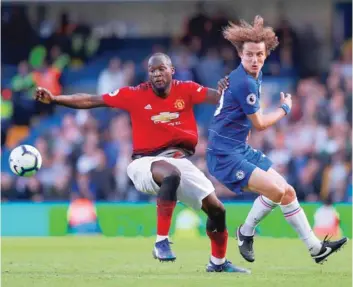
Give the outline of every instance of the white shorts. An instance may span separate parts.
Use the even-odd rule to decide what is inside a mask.
[[[148,194],[155,195],[159,192],[159,187],[153,179],[151,169],[151,163],[162,160],[168,162],[177,168],[181,174],[181,179],[179,187],[177,190],[177,200],[197,210],[199,210],[202,206],[202,200],[215,190],[213,185],[209,179],[190,161],[184,158],[180,159],[171,158],[156,156],[158,157],[149,157],[147,156],[133,161],[127,168],[127,173],[134,184],[135,188],[140,191]]]

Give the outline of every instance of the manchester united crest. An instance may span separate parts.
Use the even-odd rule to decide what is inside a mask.
[[[184,109],[185,105],[185,104],[184,100],[180,99],[179,99],[175,101],[174,106],[176,108],[179,110],[180,110]]]

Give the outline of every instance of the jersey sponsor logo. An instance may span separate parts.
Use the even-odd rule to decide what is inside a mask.
[[[109,93],[108,95],[111,97],[113,97],[117,95],[118,95],[120,89],[118,89],[114,91]]]
[[[245,172],[241,170],[240,170],[236,172],[236,177],[238,180],[242,180],[245,176]]]
[[[256,95],[253,93],[252,93],[248,95],[246,99],[246,100],[249,105],[253,105],[255,104],[257,99],[256,100]]]
[[[167,123],[178,118],[179,118],[179,113],[177,112],[172,113],[168,112],[161,112],[160,114],[152,116],[151,119],[155,124],[160,123]]]
[[[153,109],[151,108],[153,107],[149,104],[145,106],[144,109],[149,110]]]
[[[185,105],[185,104],[184,100],[180,99],[179,99],[175,101],[174,106],[176,108],[180,110],[184,109]]]

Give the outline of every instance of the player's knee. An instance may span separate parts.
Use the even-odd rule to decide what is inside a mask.
[[[179,170],[174,166],[165,161],[161,160],[162,161],[152,162],[151,169],[152,177],[155,182],[160,188],[157,195],[159,200],[173,201],[177,201],[177,190],[180,184],[181,178],[181,174]]]
[[[225,209],[223,203],[219,200],[214,192],[210,194],[202,200],[202,209],[206,212],[208,216],[213,217],[218,215],[219,214],[225,214]]]
[[[180,183],[181,177],[181,173],[179,169],[173,166],[171,168],[167,170],[163,176],[163,180],[168,177],[168,178],[172,178],[179,181]]]
[[[273,184],[272,188],[271,197],[273,198],[269,198],[274,202],[278,203],[282,202],[283,198],[285,194],[286,190],[284,185]]]
[[[176,169],[174,169],[169,173],[171,174],[167,174],[163,179],[164,180],[167,178],[173,179],[173,180],[178,182],[179,185],[181,179],[181,175],[179,170],[175,168]]]
[[[151,171],[153,179],[160,187],[162,183],[167,177],[175,182],[178,182],[178,186],[179,185],[181,178],[181,173],[179,169],[172,165],[164,161],[157,161],[152,163],[151,167]]]
[[[282,200],[281,203],[284,205],[290,204],[292,202],[297,198],[295,190],[291,185],[287,184],[286,186],[286,190]]]
[[[177,190],[180,184],[180,179],[181,181],[180,175],[177,173],[171,173],[170,175],[166,176],[163,180],[157,195],[158,199],[168,201],[177,201]]]

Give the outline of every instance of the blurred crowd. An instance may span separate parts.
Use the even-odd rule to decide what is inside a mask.
[[[64,108],[56,111],[51,107],[35,104],[30,98],[35,86],[40,85],[48,88],[56,94],[66,93],[61,83],[61,75],[66,68],[73,65],[75,54],[71,51],[63,49],[59,41],[50,46],[49,53],[43,53],[38,46],[29,62],[23,61],[18,65],[18,74],[11,82],[10,91],[2,92],[2,111],[12,111],[7,113],[2,112],[2,147],[6,145],[6,129],[16,125],[31,125],[34,118],[39,119],[60,112],[62,119],[61,125],[42,131],[35,141],[35,145],[42,155],[43,165],[37,176],[30,178],[19,178],[6,173],[1,173],[1,193],[3,201],[12,200],[52,201],[73,199],[82,197],[95,200],[126,201],[154,200],[148,196],[136,191],[126,173],[126,168],[131,160],[131,129],[128,115],[118,110],[102,109],[73,111]],[[329,197],[336,202],[350,201],[352,194],[351,142],[352,134],[352,56],[351,39],[344,44],[339,58],[334,60],[327,74],[319,69],[317,53],[318,42],[310,29],[300,36],[286,20],[281,20],[276,30],[281,44],[279,49],[271,55],[264,69],[265,75],[295,79],[295,87],[292,91],[293,105],[292,113],[277,125],[261,133],[254,131],[250,137],[250,143],[253,147],[264,151],[273,162],[275,169],[285,176],[289,183],[295,187],[300,200],[315,201]],[[163,51],[170,55],[176,68],[175,78],[182,80],[192,80],[211,87],[217,87],[217,81],[240,64],[233,48],[223,40],[219,31],[229,21],[221,12],[208,17],[200,7],[199,13],[187,21],[183,35],[172,40],[169,47],[155,46],[152,52]],[[107,67],[101,72],[96,85],[96,94],[103,94],[127,85],[135,85],[147,79],[147,63],[145,59],[139,67],[134,62],[112,57]],[[208,174],[205,159],[207,140],[207,126],[216,107],[204,105],[194,108],[199,125],[199,142],[192,160],[215,184],[217,194],[223,199],[251,199],[255,195],[247,194],[236,196],[218,183]],[[263,90],[264,106],[266,110],[277,106],[279,97]],[[89,58],[81,57],[82,68]],[[75,29],[67,24],[64,31]],[[6,107],[6,102],[15,105],[10,109]]]
[[[2,47],[2,83],[1,122],[2,126],[1,135],[1,145],[5,144],[8,131],[13,126],[29,126],[33,120],[40,120],[41,116],[52,115],[55,108],[33,103],[33,92],[36,86],[42,86],[52,91],[55,96],[63,92],[62,74],[66,68],[77,69],[82,68],[87,61],[95,56],[99,46],[99,42],[92,38],[88,27],[71,21],[67,13],[63,12],[55,25],[46,19],[46,10],[40,6],[38,10],[35,23],[29,22],[28,12],[25,6],[7,4],[1,9],[2,37],[7,41]],[[17,63],[17,74],[9,81],[5,81],[10,66]]]

